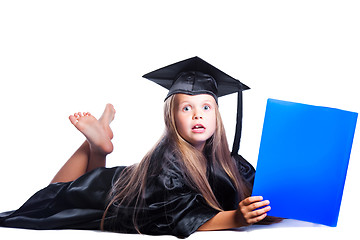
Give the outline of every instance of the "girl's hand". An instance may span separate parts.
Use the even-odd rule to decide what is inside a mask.
[[[258,196],[252,196],[254,197],[249,197],[240,202],[239,205],[238,209],[236,211],[236,217],[238,222],[243,226],[254,224],[262,220],[267,216],[267,212],[271,210],[270,206],[268,206],[270,202],[268,200],[262,201],[264,197]],[[257,209],[260,208],[262,209]]]

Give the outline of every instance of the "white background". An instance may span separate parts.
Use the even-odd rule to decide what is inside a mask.
[[[100,116],[107,102],[113,103],[117,112],[113,125],[115,150],[108,158],[108,166],[128,165],[139,161],[161,135],[163,130],[162,103],[167,91],[140,77],[145,73],[175,62],[195,56],[200,57],[251,87],[249,91],[244,92],[244,109],[243,132],[240,153],[255,166],[257,158],[267,97],[360,112],[359,82],[360,76],[360,3],[356,1],[306,1],[164,1],[154,0],[108,1],[0,1],[0,212],[17,208],[36,191],[46,186],[57,171],[83,141],[84,137],[69,123],[68,116],[78,111],[88,111],[96,116]],[[228,234],[233,237],[282,237],[341,236],[356,228],[360,213],[358,205],[359,187],[359,127],[355,135],[339,219],[338,228],[331,228],[292,222],[278,226],[253,228],[238,232],[221,231],[210,234]],[[235,123],[236,95],[230,95],[220,100],[220,107],[231,147]],[[27,231],[0,228],[0,235],[9,232],[20,235],[31,234],[47,237],[56,235],[51,232]],[[101,237],[100,233],[78,231],[86,237]],[[208,237],[210,233],[195,233],[196,237]],[[67,231],[61,231],[60,237],[66,236]]]

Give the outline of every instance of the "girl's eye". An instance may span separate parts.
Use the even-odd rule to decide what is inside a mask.
[[[184,110],[186,112],[191,110],[191,107],[189,106],[187,106],[183,108],[183,112]]]
[[[210,106],[206,105],[202,108],[205,110],[210,110]]]

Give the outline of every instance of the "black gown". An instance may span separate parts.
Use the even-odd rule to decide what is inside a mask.
[[[8,227],[34,229],[89,229],[96,230],[100,229],[100,224],[103,214],[108,202],[108,194],[115,182],[122,173],[125,167],[116,167],[112,168],[98,168],[86,174],[71,182],[51,184],[36,193],[21,206],[18,210],[0,213],[0,227]],[[177,164],[168,163],[155,175],[151,176],[148,180],[145,200],[146,204],[138,216],[138,226],[141,233],[152,235],[172,235],[180,237],[187,237],[194,232],[203,224],[219,212],[209,206],[201,195],[193,190],[183,179],[182,174]],[[218,201],[224,210],[231,210],[236,209],[239,201],[236,190],[231,181],[225,173],[217,169],[208,169],[209,182]],[[132,220],[133,208],[129,207],[122,207],[116,215],[108,214],[105,221],[105,229],[123,233],[136,233]],[[246,181],[252,183],[255,171],[253,167],[244,159],[237,154],[234,158],[242,175]]]

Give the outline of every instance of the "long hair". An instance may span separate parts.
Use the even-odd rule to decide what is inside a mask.
[[[164,111],[165,131],[163,135],[150,151],[146,154],[140,163],[126,168],[114,185],[109,195],[110,199],[109,203],[106,208],[101,223],[101,229],[104,229],[104,220],[110,209],[113,205],[122,206],[135,206],[132,218],[135,229],[140,233],[137,223],[137,218],[139,211],[144,204],[143,199],[146,190],[147,178],[154,171],[151,166],[153,166],[153,161],[158,161],[162,158],[155,158],[152,156],[160,153],[159,148],[164,147],[164,141],[171,145],[178,156],[182,167],[183,174],[185,179],[195,190],[201,194],[209,206],[219,211],[223,211],[214,194],[207,178],[207,166],[209,161],[214,167],[220,167],[229,177],[232,181],[238,193],[238,198],[241,200],[250,195],[250,189],[244,182],[230,153],[224,127],[222,121],[217,105],[215,106],[216,116],[216,129],[212,137],[207,141],[204,149],[208,149],[210,161],[202,153],[181,137],[176,127],[174,109],[175,111],[175,95],[173,95],[165,101]]]

